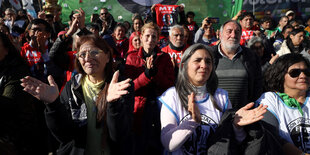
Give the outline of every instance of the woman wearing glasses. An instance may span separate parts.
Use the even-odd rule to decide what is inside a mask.
[[[275,63],[270,66],[265,73],[265,82],[266,92],[258,99],[256,103],[264,105],[268,105],[268,112],[264,116],[263,122],[266,122],[266,128],[278,136],[281,140],[283,151],[289,154],[295,154],[310,153],[310,135],[309,137],[310,129],[310,118],[309,114],[310,110],[310,101],[309,99],[310,95],[309,88],[310,66],[309,61],[299,54],[291,53],[293,54],[287,54],[278,58]]]
[[[123,145],[128,138],[131,127],[131,123],[134,99],[130,92],[130,78],[118,83],[119,71],[116,71],[113,76],[112,61],[112,50],[105,41],[92,35],[87,35],[79,37],[75,44],[77,51],[75,63],[76,69],[79,74],[76,75],[67,83],[60,96],[57,86],[51,76],[48,77],[49,85],[31,77],[26,77],[21,80],[25,91],[37,98],[45,102],[46,106],[46,113],[45,111],[47,125],[61,145],[58,154],[78,154],[94,155],[101,154],[119,154],[130,153],[130,145],[126,144],[126,148],[122,148]],[[122,147],[117,150],[116,147]]]

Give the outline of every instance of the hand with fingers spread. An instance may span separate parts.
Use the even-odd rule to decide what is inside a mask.
[[[146,65],[147,69],[149,69],[153,68],[153,55],[151,55],[151,56],[146,58]]]
[[[59,92],[58,87],[53,78],[50,74],[48,77],[48,79],[49,85],[43,82],[32,77],[28,76],[22,79],[21,80],[22,83],[21,84],[24,88],[23,90],[27,92],[38,99],[45,102],[46,103],[51,103],[55,101],[59,95]]]
[[[249,110],[250,108],[254,106],[254,103],[252,102],[239,109],[235,114],[234,122],[233,122],[236,127],[239,127],[248,125],[256,122],[262,119],[263,119],[263,113],[264,115],[267,111],[267,107],[269,106],[265,105],[265,106],[261,104],[256,108]]]
[[[130,80],[129,78],[120,82],[118,82],[119,72],[120,71],[116,71],[113,75],[111,82],[110,82],[107,94],[107,102],[112,102],[117,100],[123,96],[123,95],[128,94],[128,91],[126,90],[130,85],[131,78]]]
[[[195,102],[194,98],[195,96],[193,92],[189,95],[188,96],[188,110],[190,114],[195,121],[195,122],[199,123],[201,122],[201,118],[200,111],[198,107]]]

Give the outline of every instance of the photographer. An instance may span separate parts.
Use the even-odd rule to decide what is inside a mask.
[[[202,21],[202,25],[198,30],[195,35],[194,42],[195,43],[202,43],[206,45],[212,45],[216,44],[217,40],[213,27],[212,28],[213,23],[216,23],[216,19],[214,18],[207,17]]]

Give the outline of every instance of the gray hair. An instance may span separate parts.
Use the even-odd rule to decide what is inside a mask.
[[[247,43],[247,47],[249,48],[254,45],[254,44],[258,42],[262,43],[262,38],[255,36],[251,38]]]
[[[192,92],[196,93],[195,91],[196,89],[194,85],[189,82],[188,69],[188,62],[191,57],[197,50],[202,49],[206,50],[210,55],[211,56],[212,64],[212,68],[210,76],[208,80],[207,81],[207,90],[210,96],[210,98],[213,104],[218,110],[222,111],[217,104],[214,95],[217,89],[218,85],[218,80],[217,76],[215,72],[214,58],[212,50],[212,48],[203,44],[199,43],[198,43],[191,46],[184,51],[179,68],[178,78],[177,79],[176,86],[175,86],[181,103],[184,108],[187,109],[188,107],[188,97],[186,97],[192,93]]]
[[[184,28],[180,25],[176,25],[178,24],[175,25],[171,27],[170,28],[169,32],[169,36],[172,36],[172,32],[174,29],[178,29],[182,31],[184,35]]]
[[[222,35],[223,31],[224,28],[226,24],[231,23],[231,22],[236,24],[238,27],[240,31],[241,34],[242,28],[240,24],[240,23],[235,20],[229,20],[224,23],[223,24],[220,28],[220,35]]]

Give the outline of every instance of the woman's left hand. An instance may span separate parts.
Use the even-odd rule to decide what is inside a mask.
[[[236,127],[239,127],[251,124],[260,120],[264,118],[263,113],[264,115],[267,111],[267,105],[264,105],[264,106],[261,104],[256,108],[249,110],[255,104],[252,102],[239,109],[235,114],[234,122],[233,122]]]
[[[129,78],[120,82],[118,82],[119,72],[120,71],[116,71],[113,75],[113,77],[109,86],[107,94],[107,102],[112,102],[118,100],[122,96],[129,93],[128,92],[126,89],[130,86],[130,84],[131,79],[129,79]]]

